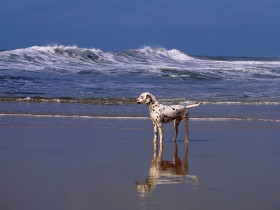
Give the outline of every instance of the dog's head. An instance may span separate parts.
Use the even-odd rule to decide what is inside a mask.
[[[142,93],[139,98],[136,99],[136,102],[139,104],[146,103],[144,104],[149,104],[154,101],[156,101],[155,97],[151,94],[147,92],[143,93]]]

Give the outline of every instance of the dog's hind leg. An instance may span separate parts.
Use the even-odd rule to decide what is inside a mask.
[[[185,138],[185,142],[188,142],[188,133],[189,135],[188,126],[189,117],[188,112],[183,120],[184,122],[184,126],[186,134]]]
[[[179,124],[182,119],[178,118],[174,120],[174,121],[175,135],[173,139],[173,141],[176,141],[178,133],[178,128]]]

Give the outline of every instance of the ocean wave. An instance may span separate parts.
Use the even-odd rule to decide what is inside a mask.
[[[155,49],[150,47],[146,47],[136,50],[129,50],[122,52],[104,52],[99,49],[95,49],[79,48],[75,46],[49,46],[43,47],[35,46],[27,48],[0,52],[0,69],[7,70],[17,70],[47,72],[49,71],[58,73],[69,74],[110,74],[114,73],[121,74],[138,74],[150,76],[167,77],[174,78],[211,81],[212,80],[247,80],[252,79],[259,80],[280,79],[280,73],[279,68],[280,62],[277,60],[273,61],[261,60],[234,60],[230,59],[226,60],[204,59],[193,57],[175,49],[167,50],[163,48]]]
[[[0,98],[13,98],[20,101],[37,102],[56,102],[95,103],[96,98],[103,98],[101,104],[120,103],[128,104],[132,102],[128,98],[137,96],[142,92],[151,92],[160,98],[180,96],[184,99],[196,99],[203,100],[207,103],[237,104],[242,103],[264,103],[273,104],[279,102],[280,59],[274,58],[242,58],[193,56],[176,49],[170,49],[145,47],[138,49],[127,50],[122,52],[105,52],[99,49],[80,48],[76,46],[36,46],[28,48],[5,51],[0,51]],[[111,98],[119,98],[112,102]],[[173,100],[172,102],[183,103]]]
[[[18,64],[28,64],[28,70],[36,69],[34,65],[44,65],[49,67],[53,67],[56,65],[71,65],[75,64],[92,65],[106,65],[137,64],[150,64],[157,61],[167,62],[171,62],[186,61],[191,59],[191,57],[175,49],[171,50],[167,50],[163,48],[157,49],[153,49],[150,47],[146,47],[136,50],[130,50],[123,52],[119,52],[115,53],[111,52],[104,52],[99,49],[94,49],[80,48],[76,46],[59,46],[44,46],[46,47],[35,46],[27,48],[1,52],[1,61],[2,66],[5,61],[11,64],[12,63],[18,62]]]
[[[99,49],[80,48],[76,46],[61,46],[35,46],[27,48],[0,52],[0,69],[5,69],[33,71],[52,71],[65,73],[98,72],[105,73],[109,71],[119,73],[134,73],[143,70],[142,73],[162,76],[175,77],[193,77],[198,79],[203,78],[209,79],[218,78],[226,79],[239,78],[280,78],[280,73],[279,69],[280,63],[280,59],[260,59],[244,58],[234,59],[230,57],[212,57],[192,56],[175,49],[168,50],[163,48],[154,49],[150,47],[144,47],[140,49],[133,50],[129,50],[122,52],[105,52]],[[176,71],[165,71],[170,69]]]

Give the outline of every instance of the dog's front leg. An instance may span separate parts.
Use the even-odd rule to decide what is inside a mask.
[[[153,123],[154,127],[154,142],[156,142],[158,138],[158,127],[156,123]]]
[[[158,127],[159,132],[160,136],[160,143],[164,142],[163,141],[163,137],[164,139],[163,135],[162,124],[159,124]]]
[[[173,139],[174,143],[176,141],[178,133],[178,127],[181,120],[182,119],[179,118],[175,119],[174,123],[175,133],[175,137]]]

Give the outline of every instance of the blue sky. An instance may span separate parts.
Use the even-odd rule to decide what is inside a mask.
[[[23,48],[36,45],[40,46],[51,45],[74,45],[87,48],[98,48],[104,51],[121,51],[140,48],[144,46],[161,47],[168,49],[178,49],[188,54],[209,55],[280,57],[280,0],[274,0],[55,0],[1,0],[0,5],[0,49],[10,49]]]

